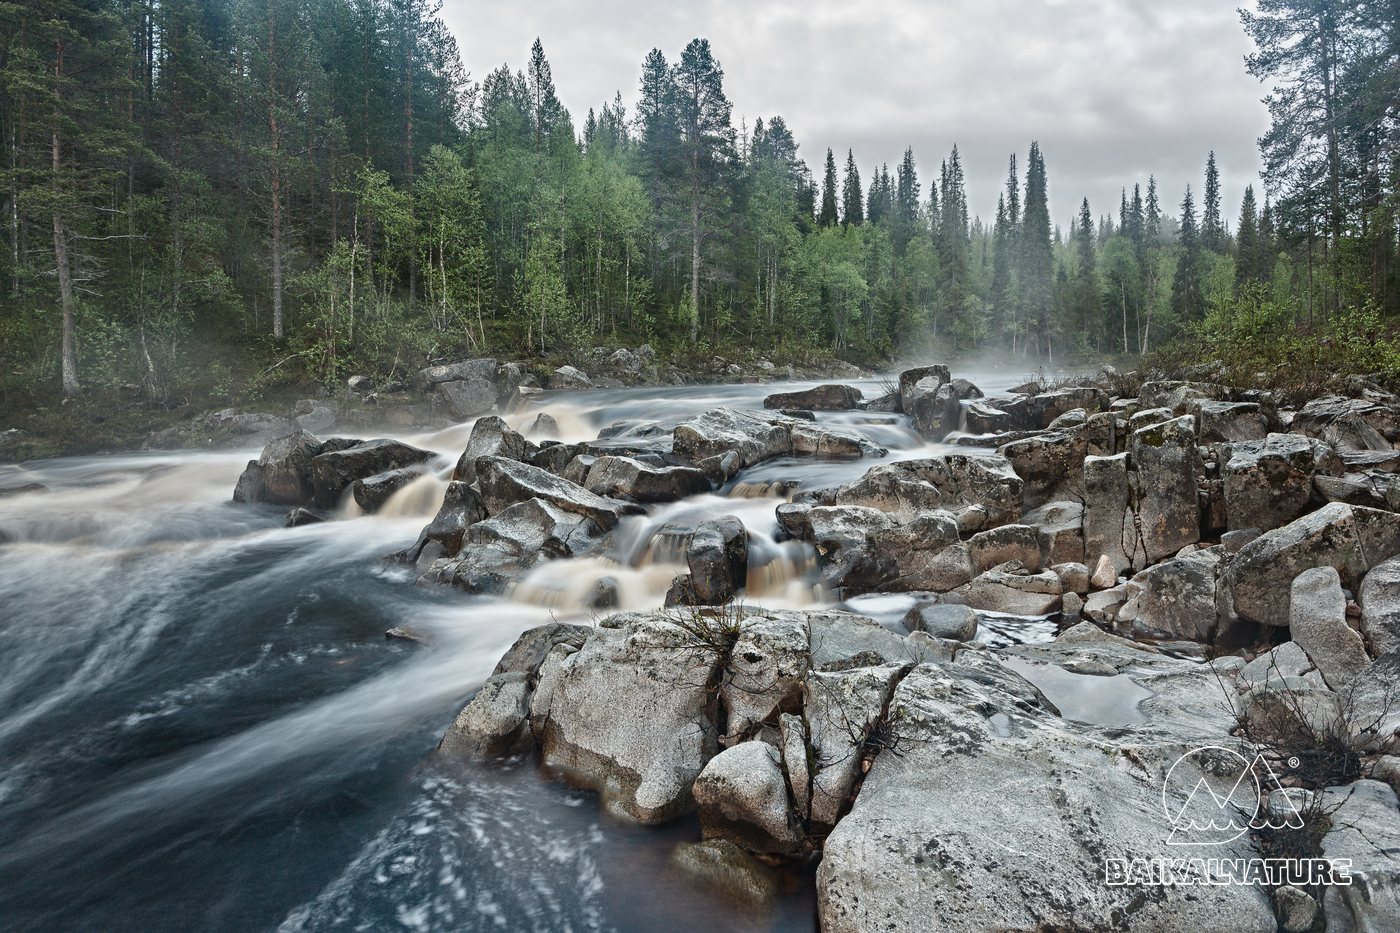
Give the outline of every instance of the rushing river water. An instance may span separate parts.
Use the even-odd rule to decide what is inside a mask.
[[[810,551],[775,541],[773,484],[831,485],[857,478],[876,461],[772,460],[744,473],[730,496],[704,495],[628,520],[610,557],[546,564],[505,599],[470,597],[446,588],[413,586],[413,572],[380,559],[410,543],[437,508],[445,482],[433,475],[402,491],[382,514],[285,530],[283,507],[232,504],[231,489],[252,451],[96,455],[0,468],[0,487],[42,482],[50,491],[0,499],[0,660],[0,929],[8,931],[307,931],[328,929],[474,931],[813,930],[813,874],[795,870],[777,906],[760,914],[741,912],[669,867],[672,847],[700,837],[694,819],[655,830],[622,825],[600,812],[594,794],[550,781],[525,757],[480,766],[437,761],[430,753],[453,717],[521,631],[552,619],[586,621],[579,602],[598,576],[613,576],[626,608],[658,607],[683,555],[654,534],[668,522],[737,514],[753,534],[749,603],[788,607],[815,606],[828,598],[814,584]],[[615,390],[547,394],[509,422],[521,428],[543,409],[556,416],[565,440],[586,440],[613,422],[675,419],[721,405],[760,408],[763,395],[811,384]],[[921,442],[902,417],[851,412],[817,416],[855,427],[899,460],[948,450]],[[403,439],[443,454],[446,469],[465,445],[470,425]],[[983,619],[986,640],[1047,637],[1046,623]],[[897,629],[910,597],[868,597],[849,604]],[[1022,381],[1020,372],[955,372],[992,393]],[[431,647],[383,637],[398,625],[428,636]],[[874,382],[857,383],[870,398],[881,392]]]

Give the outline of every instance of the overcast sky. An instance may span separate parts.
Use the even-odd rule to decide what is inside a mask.
[[[1037,139],[1046,159],[1053,221],[1064,227],[1087,195],[1095,215],[1117,212],[1120,188],[1156,176],[1164,209],[1175,215],[1188,182],[1198,203],[1207,153],[1213,148],[1222,176],[1224,214],[1233,228],[1244,186],[1253,182],[1262,202],[1256,140],[1268,127],[1263,87],[1244,72],[1242,57],[1251,50],[1232,4],[1213,0],[887,0],[711,0],[666,4],[636,0],[518,0],[509,4],[445,0],[443,16],[457,37],[465,64],[476,80],[504,62],[520,70],[537,35],[543,44],[560,98],[580,128],[589,107],[598,108],[619,89],[630,114],[635,103],[642,59],[655,46],[673,63],[689,39],[707,37],[722,67],[735,121],[782,114],[800,145],[799,152],[819,179],[828,146],[842,167],[847,149],[853,149],[865,187],[875,166],[899,161],[906,146],[913,146],[925,195],[942,159],[957,142],[968,183],[970,212],[991,221],[1012,151],[1017,152],[1023,181],[1026,146]]]

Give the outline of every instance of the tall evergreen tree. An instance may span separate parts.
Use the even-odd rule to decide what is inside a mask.
[[[822,191],[820,212],[818,216],[818,224],[824,227],[833,226],[839,221],[838,210],[837,181],[836,168],[833,154],[830,147],[827,153],[822,186]]]
[[[917,217],[919,205],[920,187],[912,147],[907,147],[897,170],[895,199],[898,215],[906,224],[913,224]]]
[[[1260,260],[1260,249],[1256,202],[1252,185],[1248,185],[1245,189],[1236,230],[1236,258],[1234,287],[1237,297],[1244,285],[1258,280]]]
[[[853,157],[853,152],[849,150],[842,187],[842,224],[858,226],[864,222],[863,197],[859,172]]]
[[[1028,323],[1034,322],[1038,353],[1043,350],[1053,356],[1052,312],[1054,271],[1051,222],[1049,214],[1046,168],[1037,142],[1033,141],[1028,152],[1023,212],[1019,238],[1020,280],[1021,296]]]
[[[1200,320],[1204,312],[1204,297],[1201,290],[1200,280],[1202,247],[1191,190],[1188,184],[1181,206],[1180,228],[1178,234],[1179,256],[1172,287],[1172,309],[1181,321],[1191,322]]]
[[[1201,233],[1201,244],[1204,249],[1216,252],[1222,251],[1224,246],[1224,230],[1221,213],[1219,176],[1213,150],[1209,154],[1205,175],[1204,198],[1202,208]]]

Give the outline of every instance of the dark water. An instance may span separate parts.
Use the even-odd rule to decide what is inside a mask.
[[[379,559],[411,542],[440,501],[442,480],[430,477],[400,495],[385,514],[288,530],[281,527],[283,509],[227,501],[248,451],[73,458],[0,469],[0,487],[40,481],[51,492],[0,500],[0,528],[13,543],[0,546],[0,929],[7,931],[614,930],[814,930],[811,872],[794,872],[775,908],[755,915],[682,878],[667,862],[676,843],[700,839],[693,820],[654,830],[622,825],[601,813],[592,794],[546,779],[527,757],[486,765],[444,764],[430,755],[444,729],[520,631],[554,619],[586,620],[577,599],[604,572],[618,577],[627,607],[658,606],[675,568],[648,540],[668,520],[733,512],[750,525],[764,569],[751,578],[751,602],[800,607],[827,599],[812,582],[810,555],[772,541],[774,499],[707,496],[665,507],[623,529],[617,554],[553,566],[499,601],[412,585],[412,575]],[[570,440],[588,438],[615,420],[672,418],[722,404],[758,406],[770,386],[600,391],[542,399]],[[871,461],[764,463],[741,479],[827,485],[859,477]],[[933,454],[901,420],[840,414],[822,419],[850,423],[899,458]],[[411,440],[456,459],[470,428],[461,427]],[[407,624],[430,636],[432,647],[384,639],[384,630]],[[1003,389],[1020,378],[982,375],[988,390]]]

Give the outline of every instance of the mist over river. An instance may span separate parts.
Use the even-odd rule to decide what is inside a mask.
[[[442,454],[433,472],[398,493],[381,514],[286,529],[284,507],[232,503],[234,483],[254,450],[96,456],[0,466],[0,488],[41,482],[49,491],[0,498],[0,654],[0,927],[7,931],[505,930],[509,931],[814,930],[813,873],[797,871],[772,912],[746,913],[682,876],[667,861],[672,847],[701,835],[693,817],[657,830],[625,825],[600,812],[595,794],[551,779],[527,756],[484,765],[437,761],[431,754],[444,730],[521,631],[552,620],[587,622],[582,596],[604,574],[616,578],[623,608],[657,608],[685,557],[655,533],[666,523],[734,513],[750,530],[752,555],[748,602],[790,608],[827,604],[808,546],[775,541],[774,509],[794,482],[807,489],[851,481],[879,461],[784,458],[761,463],[720,490],[625,520],[607,557],[543,563],[506,598],[471,597],[444,586],[414,586],[415,570],[381,559],[409,545],[436,511],[450,470],[471,432],[470,424],[401,439]],[[812,383],[548,392],[507,421],[519,430],[543,410],[556,417],[564,441],[590,440],[613,422],[673,421],[719,406],[761,408],[763,396]],[[898,460],[950,450],[923,442],[901,415],[838,411],[816,418],[853,427]],[[895,628],[913,598],[854,599],[849,606]],[[1024,380],[1023,371],[953,371],[992,394]],[[1048,637],[1046,623],[984,620],[984,639],[1015,629],[1028,641]],[[395,626],[425,634],[430,646],[384,637]],[[870,381],[853,383],[872,399],[883,389]]]

